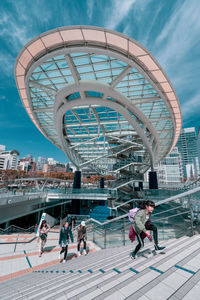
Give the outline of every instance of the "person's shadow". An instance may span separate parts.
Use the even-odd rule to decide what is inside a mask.
[[[57,247],[55,246],[47,246],[49,247],[45,247],[43,252],[50,252],[55,248]]]

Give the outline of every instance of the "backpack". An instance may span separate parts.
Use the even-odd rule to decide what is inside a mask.
[[[134,208],[130,210],[129,211],[128,215],[129,219],[130,222],[134,222],[134,219],[136,214],[140,209],[136,207],[137,208]]]

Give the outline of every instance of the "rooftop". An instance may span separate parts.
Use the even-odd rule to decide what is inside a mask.
[[[87,26],[73,26],[58,28],[42,34],[31,41],[22,49],[17,58],[15,68],[15,75],[18,89],[24,106],[31,119],[44,136],[59,148],[63,150],[74,165],[80,168],[87,165],[101,173],[105,174],[112,170],[111,165],[116,162],[115,155],[122,151],[143,157],[143,163],[138,165],[135,161],[136,168],[142,173],[166,156],[174,147],[180,134],[182,122],[181,113],[178,99],[170,82],[163,70],[147,49],[132,39],[120,33],[102,28]]]

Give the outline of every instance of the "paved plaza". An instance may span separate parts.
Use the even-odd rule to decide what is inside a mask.
[[[59,230],[51,230],[48,235],[48,239],[42,257],[39,257],[38,254],[39,244],[37,243],[37,239],[34,233],[32,234],[22,234],[0,235],[0,282],[23,275],[23,274],[31,272],[34,270],[39,270],[46,267],[59,263],[58,255],[61,248],[58,246]],[[67,259],[70,260],[76,258],[77,248],[76,242],[69,245],[68,255]],[[100,249],[90,241],[88,241],[87,245],[89,253],[95,251]]]

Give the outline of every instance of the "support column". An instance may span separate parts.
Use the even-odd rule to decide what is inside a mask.
[[[104,177],[101,177],[100,182],[100,188],[104,188]]]
[[[81,187],[81,171],[75,171],[74,175],[73,188],[76,189],[80,189]]]
[[[143,191],[143,182],[141,180],[139,183],[139,190],[142,191]]]
[[[38,226],[40,221],[41,215],[41,214],[42,213],[38,212],[36,218],[36,223]]]
[[[134,192],[140,191],[139,190],[139,184],[140,183],[136,182],[134,184]]]
[[[73,189],[80,189],[81,187],[81,171],[76,170],[74,174]],[[80,200],[78,199],[73,199],[72,202],[72,214],[80,214]]]
[[[104,189],[104,177],[102,176],[100,180],[100,189]],[[99,203],[100,205],[105,206],[105,201],[103,200],[102,199]]]
[[[158,186],[157,175],[156,171],[150,171],[149,174],[149,189],[158,189]]]

